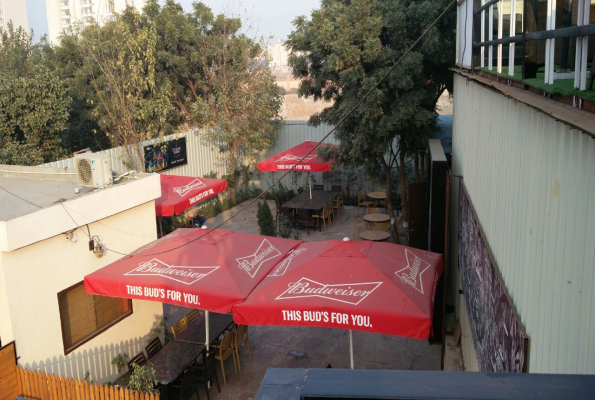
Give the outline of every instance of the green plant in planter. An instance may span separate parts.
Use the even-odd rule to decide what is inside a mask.
[[[257,215],[258,224],[260,229],[260,234],[270,236],[276,236],[276,232],[274,220],[269,206],[266,201],[261,201],[258,206]]]
[[[129,358],[127,354],[123,353],[116,356],[111,360],[111,364],[117,367],[118,374],[121,374],[124,366],[125,366]]]
[[[132,364],[132,371],[130,375],[129,383],[128,387],[135,391],[144,392],[152,394],[156,394],[158,392],[157,388],[158,382],[156,379],[156,374],[155,370],[150,362],[143,366],[140,366],[135,363]]]

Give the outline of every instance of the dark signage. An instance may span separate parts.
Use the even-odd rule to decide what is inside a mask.
[[[465,301],[469,318],[474,346],[481,372],[525,372],[528,346],[528,338],[500,275],[480,226],[462,180],[459,187],[459,264]]]
[[[171,140],[146,146],[144,147],[145,167],[145,172],[160,172],[188,164],[187,163],[186,137],[182,137],[180,138]]]

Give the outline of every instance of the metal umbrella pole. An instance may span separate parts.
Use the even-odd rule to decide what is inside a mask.
[[[310,199],[312,199],[312,187],[311,174],[309,171],[308,173],[309,188],[310,192]]]
[[[350,349],[350,355],[351,369],[354,369],[354,365],[353,348],[353,343],[352,334],[352,330],[349,330]]]

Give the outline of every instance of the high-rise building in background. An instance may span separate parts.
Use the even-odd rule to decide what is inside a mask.
[[[46,4],[49,38],[50,42],[57,43],[59,36],[63,33],[71,33],[76,23],[87,24],[94,20],[100,23],[114,19],[114,12],[121,12],[128,6],[134,7],[140,11],[145,6],[145,0],[45,0]]]
[[[26,2],[25,0],[20,1],[12,0],[0,0],[0,30],[7,28],[8,21],[12,20],[15,28],[20,26],[28,32],[29,28],[27,13]]]

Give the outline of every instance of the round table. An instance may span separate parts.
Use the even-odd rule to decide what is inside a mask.
[[[374,213],[376,214],[365,214],[363,217],[364,221],[366,221],[372,223],[379,223],[386,222],[390,221],[390,216],[386,214],[378,213]]]
[[[378,200],[386,200],[386,192],[384,191],[373,191],[375,192],[371,192],[367,193],[367,196],[373,199]]]
[[[365,240],[376,241],[383,241],[389,239],[390,235],[388,232],[373,230],[367,230],[359,233],[361,238]]]

